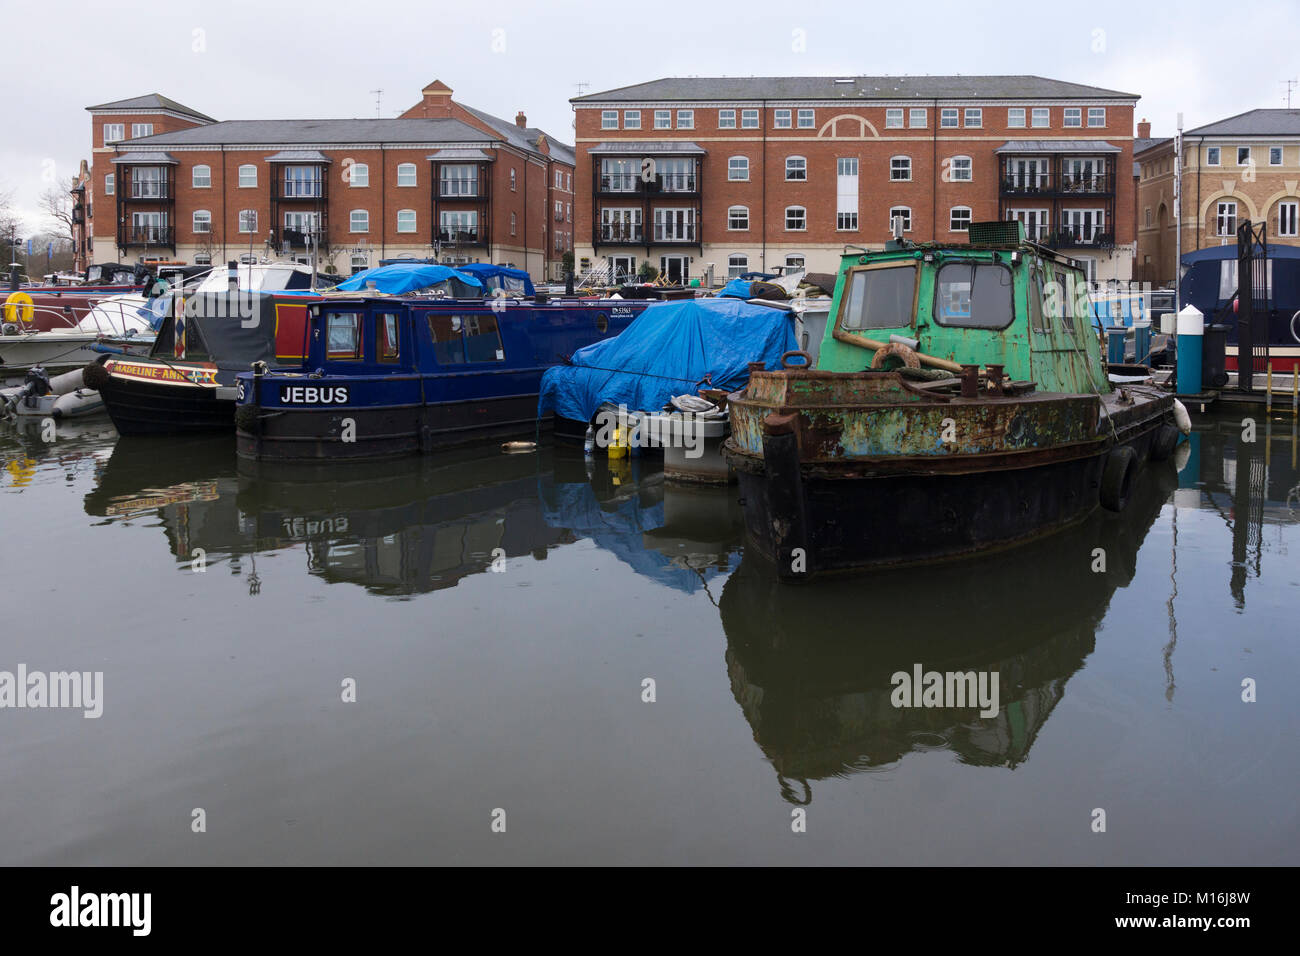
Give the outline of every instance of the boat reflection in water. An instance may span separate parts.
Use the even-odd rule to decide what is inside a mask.
[[[547,523],[581,538],[588,538],[640,574],[688,595],[703,590],[712,596],[711,583],[730,572],[739,561],[743,531],[742,516],[734,494],[723,488],[664,483],[661,460],[640,458],[588,459],[562,445],[555,450],[552,472],[540,476],[539,491]]]
[[[953,563],[830,579],[793,588],[780,587],[770,566],[747,555],[723,589],[720,607],[728,644],[726,661],[733,692],[762,751],[775,768],[783,797],[795,804],[811,802],[811,781],[888,768],[910,752],[947,748],[966,764],[1014,768],[1024,760],[1071,678],[1094,649],[1096,632],[1115,590],[1132,582],[1141,543],[1176,485],[1175,468],[1168,462],[1146,468],[1124,513],[1097,512],[1082,525],[1017,548]],[[997,673],[999,706],[996,716],[980,717],[978,708],[894,707],[894,673],[912,674],[917,664],[925,671]],[[1098,548],[1104,549],[1105,569],[1095,571]]]
[[[62,420],[22,417],[17,419],[0,421],[0,490],[21,489],[31,485],[39,470],[62,468],[70,482],[76,473],[97,473],[111,454],[117,434],[105,418],[92,417],[87,419]]]

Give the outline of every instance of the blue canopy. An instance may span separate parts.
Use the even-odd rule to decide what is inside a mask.
[[[573,354],[571,364],[549,368],[542,377],[538,416],[550,411],[575,421],[591,421],[600,405],[606,401],[632,410],[658,411],[674,396],[693,391],[707,375],[712,387],[733,391],[747,384],[749,362],[762,362],[768,370],[779,369],[782,353],[797,349],[790,313],[737,300],[712,298],[651,303],[620,335],[592,344]]]
[[[481,280],[488,291],[499,288],[509,292],[516,292],[530,297],[536,294],[530,276],[526,271],[506,266],[483,263],[471,263],[459,267],[459,271],[473,275]]]
[[[372,281],[377,292],[395,295],[408,293],[427,288],[451,280],[457,280],[481,294],[483,283],[476,277],[442,265],[424,264],[391,264],[361,271],[339,284],[336,289],[340,291],[366,291]]]

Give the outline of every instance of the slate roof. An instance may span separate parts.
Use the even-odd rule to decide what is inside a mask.
[[[929,99],[1137,99],[1138,95],[1031,75],[1006,76],[719,77],[664,78],[573,98],[572,103],[656,101],[717,101],[863,99],[896,99],[902,101]]]
[[[458,105],[503,135],[508,142],[517,148],[536,153],[539,138],[545,134],[552,158],[571,164],[576,164],[576,152],[573,146],[562,143],[540,129],[532,127],[521,128],[514,123],[456,101]]]
[[[1183,135],[1209,136],[1228,135],[1248,136],[1291,135],[1300,135],[1300,109],[1277,109],[1255,109],[1187,131]]]
[[[1135,138],[1133,146],[1133,152],[1135,156],[1144,151],[1171,141],[1170,137],[1157,137],[1153,138]]]
[[[996,150],[997,153],[1109,153],[1121,152],[1120,148],[1101,140],[1013,140],[1005,143]]]
[[[235,120],[124,141],[134,148],[196,145],[355,144],[383,144],[462,142],[493,142],[491,135],[460,121],[452,119],[392,118],[362,119]]]
[[[174,100],[156,93],[152,93],[137,97],[86,107],[88,111],[115,109],[129,109],[146,110],[163,109],[197,118],[209,123],[216,123],[215,119],[190,108]]]

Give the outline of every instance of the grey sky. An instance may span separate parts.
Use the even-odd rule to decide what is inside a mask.
[[[1285,106],[1284,79],[1300,77],[1300,11],[1295,0],[1241,1],[1231,7],[1192,0],[1173,6],[1095,0],[1086,4],[918,3],[750,1],[745,4],[659,0],[653,3],[515,2],[437,3],[321,0],[312,4],[238,0],[158,4],[125,0],[111,4],[74,2],[53,8],[33,4],[6,14],[6,60],[15,112],[0,143],[0,190],[9,191],[32,228],[45,228],[36,207],[51,168],[61,183],[90,152],[88,105],[157,91],[218,119],[375,116],[375,88],[383,88],[383,115],[391,116],[419,101],[421,87],[436,78],[450,84],[459,100],[509,119],[522,108],[530,122],[572,143],[571,98],[582,80],[589,92],[675,75],[1036,74],[1141,94],[1136,116],[1150,118],[1155,135],[1169,134],[1181,109],[1187,128],[1254,108]],[[798,52],[795,30],[802,30],[806,50]]]

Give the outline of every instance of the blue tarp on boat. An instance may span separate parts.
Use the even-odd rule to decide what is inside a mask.
[[[376,291],[387,294],[396,295],[408,293],[427,288],[451,280],[457,280],[481,295],[483,284],[480,279],[470,274],[441,265],[425,264],[392,264],[358,272],[335,287],[340,291],[366,291],[370,283],[374,283]]]
[[[509,292],[531,297],[536,293],[528,272],[516,268],[486,263],[473,263],[460,266],[458,271],[471,274],[480,279],[488,292],[499,288]]]
[[[752,282],[742,279],[733,279],[724,286],[717,294],[718,297],[724,297],[746,299],[752,298]]]
[[[797,349],[791,315],[782,310],[748,304],[740,300],[712,298],[653,303],[618,336],[592,344],[573,354],[571,364],[549,368],[542,377],[538,416],[551,411],[575,421],[591,421],[601,403],[608,402],[633,410],[652,411],[661,409],[672,396],[695,391],[696,385],[708,376],[711,387],[734,391],[747,384],[749,362],[762,362],[769,371],[780,368],[781,354]]]

